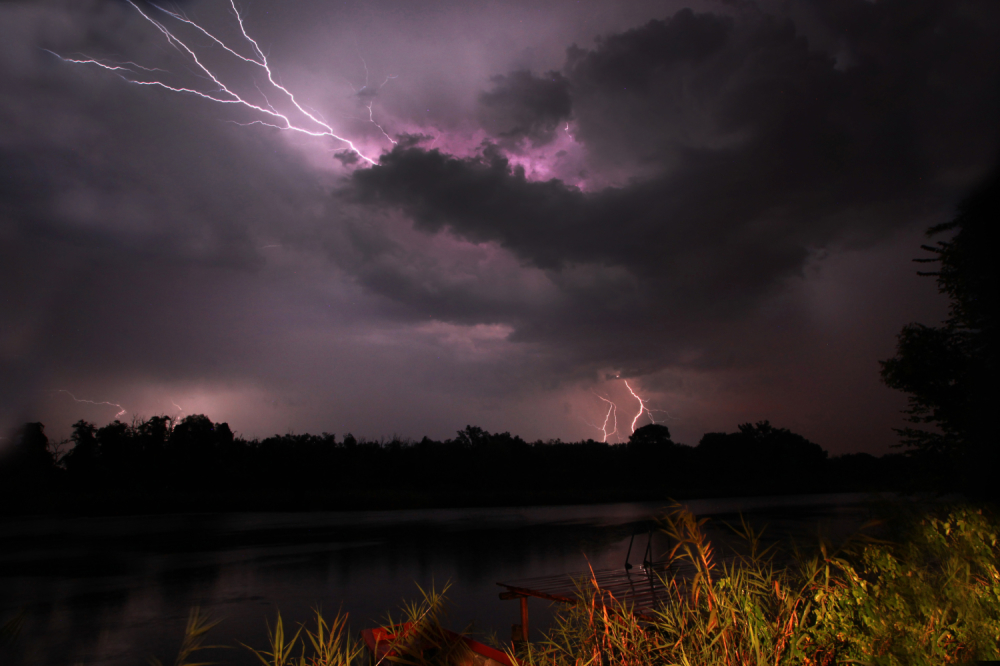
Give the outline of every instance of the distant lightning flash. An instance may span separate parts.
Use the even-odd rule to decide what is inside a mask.
[[[55,391],[57,393],[64,393],[70,396],[71,399],[78,403],[85,403],[95,405],[104,405],[118,408],[120,411],[116,413],[114,418],[116,419],[126,413],[127,410],[119,404],[106,401],[95,401],[83,399],[78,399],[74,394],[67,390],[60,389]]]
[[[605,415],[603,424],[599,426],[593,423],[587,424],[603,433],[603,442],[607,442],[609,437],[614,435],[618,435],[618,440],[621,441],[621,435],[619,434],[617,422],[617,405],[610,399],[594,392],[594,395],[609,405],[608,410]],[[645,412],[652,424],[656,423],[653,415],[653,411],[664,411],[662,410],[650,410],[647,406],[647,401],[639,396],[632,388],[627,380],[623,380],[625,385],[631,394],[639,403],[639,410],[633,419],[631,425],[631,432],[635,433],[637,422]],[[609,421],[613,423],[613,427],[611,431],[608,430]]]
[[[645,411],[651,422],[655,424],[655,421],[650,411],[646,406],[646,401],[639,397],[628,383],[628,380],[623,380],[626,386],[632,395],[634,397],[638,400],[640,407],[639,411],[634,418],[631,425],[631,430],[633,434],[636,429],[636,423]]]
[[[358,98],[370,98],[366,106],[369,112],[369,121],[377,128],[378,128],[385,138],[395,146],[399,143],[393,139],[373,117],[373,108],[374,98],[383,87],[391,80],[398,77],[395,75],[387,75],[384,81],[375,88],[369,88],[369,71],[364,57],[359,53],[365,72],[365,84],[355,93]]]
[[[264,106],[248,100],[225,85],[219,76],[202,63],[194,49],[174,34],[163,24],[145,12],[131,0],[126,0],[141,16],[163,34],[169,44],[188,59],[218,88],[213,92],[205,92],[191,88],[174,86],[155,78],[148,80],[130,78],[129,74],[139,76],[140,72],[150,74],[164,70],[144,67],[131,62],[119,63],[104,62],[91,58],[69,58],[54,54],[65,62],[94,65],[115,73],[124,80],[132,84],[161,87],[174,92],[191,94],[216,103],[241,105],[266,117],[246,124],[258,124],[282,130],[298,132],[315,137],[330,137],[347,145],[349,149],[371,165],[377,165],[376,161],[362,153],[351,140],[337,134],[332,127],[319,118],[317,114],[306,109],[287,88],[277,82],[267,58],[257,42],[248,33],[234,0],[229,0],[232,11],[239,25],[241,33],[254,54],[250,57],[246,57],[201,26],[183,15],[152,4],[159,11],[180,22],[190,26],[200,32],[235,58],[263,69],[271,85],[285,95],[292,105],[320,129],[312,129],[298,125],[287,115],[274,108],[263,93]]]
[[[373,124],[378,128],[388,141],[390,141],[394,146],[399,144],[398,142],[390,137],[382,127],[379,123],[374,120],[372,110],[373,102],[369,101],[367,107],[369,111],[369,121]]]
[[[612,401],[595,393],[599,399],[609,404],[608,412],[605,417],[603,425],[600,428],[603,434],[602,442],[607,442],[609,436],[617,434],[617,407]],[[614,428],[610,433],[607,431],[608,421],[613,417]]]

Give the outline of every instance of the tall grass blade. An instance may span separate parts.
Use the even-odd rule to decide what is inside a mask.
[[[189,613],[180,649],[174,662],[174,666],[211,666],[216,662],[193,662],[188,660],[196,653],[208,649],[221,649],[227,646],[203,645],[207,633],[221,622],[219,620],[211,621],[207,615],[203,615],[198,607],[193,607]],[[151,657],[148,662],[153,666],[163,666],[162,662],[155,657]]]

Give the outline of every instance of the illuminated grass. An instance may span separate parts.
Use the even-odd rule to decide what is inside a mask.
[[[314,609],[314,629],[302,623],[289,640],[285,632],[282,619],[279,612],[273,630],[268,628],[268,641],[270,650],[245,646],[266,666],[349,666],[359,659],[364,645],[354,640],[347,628],[347,614],[337,613],[332,620],[327,621],[319,609]]]
[[[668,579],[669,599],[652,617],[641,619],[619,605],[606,608],[595,602],[594,590],[582,587],[584,602],[561,613],[547,640],[532,647],[528,660],[540,666],[623,666],[800,664],[805,665],[860,664],[937,666],[1000,658],[1000,562],[996,524],[979,511],[963,508],[913,521],[898,544],[870,539],[857,540],[836,551],[823,543],[813,556],[795,555],[792,564],[778,566],[782,552],[761,550],[758,536],[744,525],[745,553],[721,565],[703,531],[703,521],[682,510],[665,517],[663,528],[676,544],[669,556],[695,570],[693,576]]]

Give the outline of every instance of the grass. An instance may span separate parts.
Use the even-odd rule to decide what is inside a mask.
[[[759,535],[742,525],[743,549],[721,562],[704,534],[704,521],[680,509],[664,518],[663,527],[675,544],[668,557],[694,570],[693,575],[668,579],[668,601],[648,618],[639,618],[621,604],[599,605],[593,587],[580,589],[585,602],[563,612],[545,642],[531,647],[528,662],[545,666],[802,665],[854,664],[936,666],[1000,658],[1000,577],[996,523],[976,509],[960,508],[941,514],[930,513],[907,523],[900,533],[904,540],[853,539],[837,550],[822,542],[811,555],[762,547]]]
[[[561,607],[547,636],[540,642],[520,646],[518,656],[526,666],[730,666],[867,664],[881,666],[939,666],[1000,658],[1000,547],[996,520],[981,510],[955,506],[891,520],[887,538],[856,537],[836,548],[824,542],[809,552],[763,545],[761,536],[744,523],[738,528],[742,545],[721,558],[705,534],[705,521],[679,508],[663,518],[661,526],[674,544],[667,556],[688,573],[667,578],[668,599],[650,615],[639,616],[615,600],[603,604],[593,581],[580,581],[580,604]],[[286,632],[279,614],[273,629],[268,630],[268,648],[250,649],[264,666],[348,666],[365,663],[363,644],[353,639],[344,614],[327,621],[318,610],[312,628],[301,624],[293,635]],[[428,591],[421,602],[404,606],[401,617],[385,619],[387,629],[410,623],[413,629],[395,639],[383,661],[404,666],[457,666],[469,663],[468,653],[450,639],[441,622],[446,589]],[[196,666],[189,662],[209,624],[194,612],[176,666]]]
[[[268,628],[268,641],[270,650],[264,649],[259,650],[246,646],[264,666],[349,666],[360,658],[363,646],[352,637],[348,629],[346,614],[337,613],[332,620],[326,621],[320,609],[314,609],[314,624],[312,628],[303,623],[289,639],[285,633],[282,619],[279,612],[273,630]]]
[[[209,646],[203,645],[207,633],[218,624],[218,621],[212,621],[202,614],[199,608],[195,607],[190,611],[181,645],[176,658],[173,662],[174,666],[207,666],[214,662],[200,662],[191,660],[194,654],[206,649],[220,648],[225,646]],[[164,666],[159,659],[153,657],[149,659],[150,666]]]

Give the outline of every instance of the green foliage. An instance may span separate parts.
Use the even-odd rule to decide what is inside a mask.
[[[704,523],[685,511],[675,511],[664,520],[664,530],[676,543],[668,558],[691,573],[666,580],[670,598],[652,616],[638,617],[619,603],[601,604],[598,589],[582,587],[582,602],[561,613],[547,640],[524,655],[531,664],[550,666],[635,666],[783,664],[819,665],[850,664],[934,666],[1000,658],[1000,559],[996,524],[980,512],[959,508],[942,515],[930,514],[911,529],[907,540],[898,544],[867,539],[851,542],[836,552],[824,544],[810,558],[797,554],[792,563],[780,566],[784,552],[761,548],[759,536],[743,525],[746,548],[721,565],[702,529]]]
[[[814,588],[812,616],[805,618],[799,654],[832,654],[864,663],[893,665],[964,663],[973,659],[995,659],[1000,657],[1000,587],[997,528],[979,512],[961,508],[941,517],[927,516],[901,545],[867,544],[858,552],[813,564],[818,570],[822,565],[826,580]]]
[[[813,582],[806,589],[811,595],[811,615],[805,613],[797,642],[799,655],[825,656],[874,664],[945,664],[998,656],[1000,606],[996,528],[979,513],[960,508],[939,518],[932,514],[908,530],[900,544],[866,543],[837,555],[822,554],[806,563],[805,571]]]

